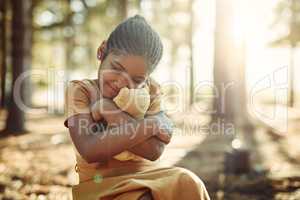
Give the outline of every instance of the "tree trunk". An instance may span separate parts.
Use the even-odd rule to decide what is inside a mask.
[[[74,28],[73,24],[71,20],[67,19],[65,28],[68,27],[71,31],[72,29],[71,33],[64,37],[63,39],[65,42],[65,49],[64,47],[65,53],[65,61],[66,81],[68,82],[70,78],[69,75],[72,69],[73,64],[72,59],[72,54],[74,47],[73,40],[74,42]],[[71,0],[68,0],[68,5],[67,3],[66,11],[67,13],[71,13],[71,9],[70,4],[71,6]],[[63,30],[63,26],[62,29],[60,30]]]
[[[120,8],[120,16],[121,20],[123,20],[127,18],[128,14],[128,0],[123,0],[119,2],[118,1]]]
[[[246,67],[245,58],[245,45],[244,41],[239,44],[235,41],[234,35],[232,33],[233,16],[230,14],[233,13],[233,1],[217,0],[216,16],[215,49],[215,55],[214,78],[215,86],[217,87],[219,95],[215,100],[214,104],[216,112],[213,119],[222,118],[228,122],[233,122],[236,126],[247,127],[250,123],[247,108],[247,104],[245,68]]]
[[[252,138],[253,126],[248,117],[247,106],[247,99],[245,83],[245,44],[243,40],[239,45],[235,39],[232,30],[233,26],[234,0],[216,0],[216,11],[215,56],[214,77],[215,85],[218,90],[218,95],[214,102],[215,108],[217,112],[213,115],[213,122],[224,127],[219,134],[229,136],[232,141],[234,139],[241,142],[241,146],[235,146],[229,143],[232,147],[230,151],[225,155],[224,164],[225,173],[247,173],[251,170],[250,153],[248,150],[249,140]],[[221,125],[219,123],[221,119]]]
[[[293,107],[294,107],[294,98],[295,100],[294,93],[294,65],[295,51],[295,47],[291,46],[290,49],[290,62],[289,79],[289,101],[288,106]]]
[[[33,18],[33,11],[34,7],[32,2],[31,0],[28,2],[30,2],[28,6],[30,6],[29,10],[27,15],[28,17],[26,24],[26,31],[29,33],[26,35],[25,42],[25,50],[26,48],[25,55],[25,61],[26,71],[28,71],[32,69],[32,56],[33,36],[32,26]],[[27,78],[23,81],[27,82],[25,84],[25,91],[26,91],[24,95],[24,102],[26,106],[31,107],[32,105],[32,94],[33,94],[31,82],[31,76],[27,76]]]
[[[290,0],[290,9],[291,13],[290,22],[290,35],[291,39],[290,44],[290,63],[289,84],[289,99],[288,106],[293,107],[294,105],[294,89],[295,91],[294,82],[294,67],[295,49],[297,45],[297,18],[296,13],[297,15],[297,9],[296,11],[297,4],[296,0]]]
[[[189,82],[190,88],[190,103],[189,101],[190,107],[194,102],[194,72],[193,55],[193,24],[194,20],[193,7],[193,0],[190,0],[189,4],[190,6],[190,16],[189,39],[190,58],[190,84]]]
[[[232,22],[233,18],[232,13],[233,9],[233,5],[232,1],[218,0],[216,2],[216,24],[215,35],[214,76],[214,83],[218,93],[214,101],[214,109],[213,120],[223,119],[232,122],[234,119],[234,108],[235,102],[233,94],[233,90],[231,87],[231,73],[234,73],[231,69],[233,65],[233,59],[232,54],[236,52],[233,51],[233,37],[231,33]]]
[[[6,54],[7,50],[6,45],[6,23],[6,11],[7,7],[6,0],[2,0],[0,3],[0,7],[2,16],[1,23],[1,104],[0,106],[3,107],[5,106],[5,99],[6,73],[7,69],[6,60]]]
[[[16,0],[11,0],[12,6],[12,36],[11,40],[12,44],[12,84],[10,101],[7,120],[6,123],[6,132],[9,134],[17,134],[25,132],[25,124],[24,126],[25,118],[24,109],[19,105],[21,105],[18,99],[14,98],[14,92],[16,84],[16,80],[20,77],[20,75],[28,70],[30,66],[29,51],[31,51],[31,20],[31,0],[22,1]],[[24,104],[25,99],[26,89],[26,81],[21,83],[19,91],[15,91],[20,97]]]

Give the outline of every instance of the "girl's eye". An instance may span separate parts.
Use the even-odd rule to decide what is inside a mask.
[[[137,80],[133,81],[138,85],[138,88],[144,87],[145,83],[145,81]]]
[[[140,84],[144,81],[138,80],[134,80],[135,83]]]
[[[114,65],[112,67],[114,70],[121,71],[121,68]]]

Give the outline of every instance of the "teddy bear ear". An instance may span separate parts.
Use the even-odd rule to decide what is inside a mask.
[[[127,87],[125,87],[121,89],[119,93],[124,94],[129,93],[129,88]]]
[[[114,97],[113,101],[118,104],[117,102],[122,101],[123,101],[128,98],[129,94],[129,89],[126,87],[125,87],[121,89],[116,97]]]

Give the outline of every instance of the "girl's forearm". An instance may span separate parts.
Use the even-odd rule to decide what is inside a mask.
[[[121,110],[120,110],[112,100],[103,98],[97,102],[96,103],[92,108],[92,115],[101,115],[105,120],[110,127],[117,126],[128,123],[133,123],[137,122],[137,120]],[[148,119],[145,119],[150,121],[153,120],[159,121],[160,128],[161,128],[165,129],[168,134],[166,134],[162,132],[158,132],[155,139],[156,139],[163,142],[166,144],[170,143],[172,128],[172,122],[166,116],[163,112],[161,112],[146,118]]]
[[[155,129],[155,125],[148,122],[144,122],[144,120],[129,123],[118,126],[112,127],[102,132],[98,131],[92,131],[91,125],[93,124],[92,118],[87,114],[82,114],[73,116],[74,126],[69,127],[70,134],[73,141],[77,149],[81,155],[88,163],[95,162],[105,161],[114,156],[120,153],[125,150],[129,149],[153,136],[154,131],[151,129]]]
[[[96,103],[92,108],[92,112],[94,112],[97,117],[101,111],[101,116],[107,121],[109,126],[117,126],[121,124],[131,123],[135,123],[136,121],[135,119],[130,116],[130,115],[120,110],[114,103],[114,102],[108,99],[101,99],[100,101],[96,102]],[[151,160],[155,160],[159,158],[163,152],[166,144],[168,144],[171,138],[172,137],[165,134],[163,134],[158,137],[152,137],[139,143],[138,143],[131,148],[127,149],[128,150],[133,153],[146,159]],[[164,117],[164,115],[158,113],[157,117],[158,119]],[[163,140],[161,139],[164,138]]]
[[[157,137],[152,137],[132,147],[129,151],[139,156],[149,160],[154,161],[158,159],[160,157],[164,150],[166,144],[158,139]]]
[[[149,138],[149,139],[141,143],[134,146],[134,147],[128,150],[136,154],[149,160],[157,160],[162,154],[165,148],[165,145],[169,143],[171,139],[173,131],[173,124],[163,112],[162,112],[150,117],[154,117],[163,123],[164,129],[167,134],[164,134],[164,140],[160,139],[163,137],[157,137],[157,136]]]

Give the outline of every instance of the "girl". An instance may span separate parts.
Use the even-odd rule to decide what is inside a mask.
[[[201,180],[192,172],[180,167],[161,167],[157,161],[163,152],[165,147],[170,141],[172,134],[172,123],[160,108],[161,94],[159,84],[149,77],[150,73],[155,69],[162,56],[163,48],[162,43],[158,35],[150,26],[143,17],[136,15],[119,24],[110,35],[107,41],[103,42],[99,48],[97,56],[101,63],[99,68],[98,79],[92,80],[71,81],[67,89],[66,103],[67,107],[67,117],[64,123],[68,129],[76,151],[76,170],[79,175],[79,184],[74,186],[72,190],[74,199],[94,200],[98,199],[109,200],[120,200],[173,199],[206,200],[210,198]],[[132,88],[144,87],[146,84],[150,90],[150,105],[144,119],[137,120],[121,110],[115,105],[112,99],[117,96],[120,90],[125,87]],[[127,150],[138,156],[138,159],[114,159],[115,155]],[[99,121],[100,114],[102,119]]]

